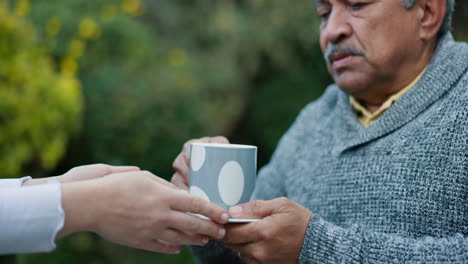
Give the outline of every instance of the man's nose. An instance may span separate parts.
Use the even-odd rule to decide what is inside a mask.
[[[347,38],[351,35],[352,31],[351,25],[350,25],[348,20],[348,16],[345,11],[343,11],[336,9],[330,13],[326,23],[325,28],[322,29],[322,33],[325,37],[328,42],[334,43],[338,43]]]

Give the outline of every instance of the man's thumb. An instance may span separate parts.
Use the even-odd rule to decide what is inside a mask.
[[[263,218],[268,216],[272,214],[276,207],[272,201],[264,201],[256,200],[250,202],[232,207],[229,209],[229,213],[233,218],[244,219],[250,219]]]

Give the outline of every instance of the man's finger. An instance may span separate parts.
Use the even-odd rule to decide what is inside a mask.
[[[184,156],[184,152],[181,152],[174,161],[172,165],[173,169],[177,171],[184,170],[182,169],[187,168],[187,173],[188,171],[189,165],[190,165],[188,161],[186,161]]]
[[[186,183],[183,177],[179,173],[175,173],[172,178],[170,182],[178,188],[187,191],[189,190],[188,183]]]
[[[190,165],[190,157],[191,143],[194,142],[195,142],[195,140],[191,140],[187,142],[186,142],[183,147],[182,152],[181,154],[186,164]]]
[[[233,244],[242,244],[255,242],[260,240],[259,231],[261,228],[265,228],[265,226],[260,224],[261,221],[257,222],[242,224],[230,224],[226,225],[226,234],[225,238],[221,241],[222,243]]]
[[[232,217],[237,218],[263,218],[268,216],[272,214],[279,206],[277,199],[269,201],[261,201],[257,200],[235,206],[230,208],[229,213]]]
[[[174,209],[183,212],[187,212],[204,215],[212,220],[217,222],[223,224],[227,223],[229,216],[226,211],[222,208],[214,204],[199,197],[190,194],[186,192],[179,195],[183,196],[172,204],[172,209]]]
[[[209,139],[208,137],[204,137],[204,138],[197,139],[193,139],[189,141],[184,144],[182,153],[185,160],[186,164],[189,164],[190,160],[190,156],[191,146],[192,143],[209,143]]]
[[[187,186],[188,185],[189,179],[189,166],[190,166],[189,162],[186,162],[184,156],[182,152],[176,159],[173,164],[173,167],[175,171],[181,175],[186,182]]]

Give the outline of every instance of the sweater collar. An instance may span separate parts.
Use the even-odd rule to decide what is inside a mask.
[[[375,121],[379,117],[388,109],[393,105],[395,101],[396,101],[409,91],[409,90],[415,86],[415,85],[420,79],[427,69],[427,65],[416,78],[409,84],[401,90],[395,94],[391,95],[376,111],[372,113],[367,110],[361,103],[351,96],[349,100],[351,105],[358,116],[358,119],[361,123],[366,128]]]
[[[408,123],[424,111],[455,85],[468,68],[468,49],[466,45],[455,42],[451,34],[447,33],[440,39],[435,52],[426,71],[417,84],[401,98],[397,101],[370,126],[367,128],[362,127],[358,120],[354,111],[349,103],[349,95],[339,90],[339,96],[338,103],[340,114],[339,122],[342,122],[345,131],[341,131],[339,137],[345,137],[339,141],[343,143],[336,149],[340,153],[350,148],[363,144],[392,132]]]

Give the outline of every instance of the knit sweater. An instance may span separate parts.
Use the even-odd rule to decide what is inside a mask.
[[[449,33],[440,39],[435,53],[426,72],[418,83],[370,126],[364,129],[349,103],[349,96],[331,84],[322,97],[307,106],[281,140],[269,164],[259,172],[258,180],[253,198],[267,200],[284,196],[311,210],[314,214],[306,231],[298,263],[468,263],[468,49],[468,45],[455,42]],[[215,241],[204,248],[194,247],[194,251],[201,263],[244,263]]]

